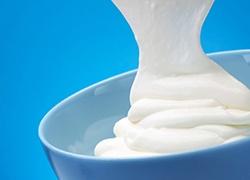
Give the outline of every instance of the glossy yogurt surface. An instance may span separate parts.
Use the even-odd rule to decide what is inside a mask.
[[[226,143],[244,138],[250,135],[250,90],[242,83],[233,77],[217,64],[205,55],[200,44],[200,33],[203,22],[213,3],[213,0],[137,0],[114,0],[114,2],[129,23],[133,31],[140,50],[139,65],[138,71],[130,93],[130,99],[131,107],[126,117],[118,121],[114,127],[115,138],[107,139],[99,143],[96,147],[95,152],[96,156],[113,157],[138,156],[168,154],[204,148]]]

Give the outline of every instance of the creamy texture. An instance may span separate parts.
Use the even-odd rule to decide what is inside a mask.
[[[95,152],[96,156],[109,156],[114,157],[137,156],[164,154],[180,152],[196,149],[204,148],[229,142],[243,138],[250,135],[250,90],[205,55],[200,44],[200,33],[203,22],[214,0],[114,0],[114,2],[123,14],[129,23],[133,31],[140,50],[139,65],[138,72],[132,87],[130,96],[131,100],[131,107],[126,118],[122,119],[115,124],[114,131],[116,137],[102,141],[96,147]]]

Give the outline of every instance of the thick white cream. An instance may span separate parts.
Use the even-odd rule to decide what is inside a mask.
[[[117,122],[114,128],[115,138],[104,140],[97,145],[95,151],[96,156],[124,157],[127,156],[141,156],[181,152],[196,149],[204,148],[229,142],[243,138],[250,135],[250,90],[205,55],[200,44],[200,33],[203,22],[214,0],[113,0],[128,21],[133,31],[140,50],[139,66],[137,74],[131,90],[131,108],[128,113],[128,117],[124,118]]]

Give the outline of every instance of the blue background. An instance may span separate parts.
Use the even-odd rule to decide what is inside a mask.
[[[0,7],[0,134],[0,179],[18,179],[55,180],[56,178],[43,152],[37,133],[38,127],[41,119],[53,106],[65,98],[85,87],[114,75],[137,68],[138,64],[138,49],[131,31],[125,20],[110,0],[35,0],[0,0]],[[214,5],[203,27],[201,39],[205,53],[220,51],[250,48],[250,10],[250,1],[244,0],[216,0]]]

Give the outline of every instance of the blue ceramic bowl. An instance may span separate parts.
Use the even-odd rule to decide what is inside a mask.
[[[236,142],[209,148],[171,155],[156,156],[152,157],[128,158],[115,159],[113,158],[99,158],[93,156],[93,151],[95,146],[99,141],[109,137],[113,137],[112,129],[115,122],[126,115],[129,108],[129,93],[136,71],[131,71],[106,80],[89,87],[71,96],[54,107],[43,119],[39,127],[39,136],[43,145],[46,154],[57,176],[61,180],[155,180],[246,180],[250,179],[250,137]],[[234,51],[210,54],[209,56],[250,88],[250,50],[243,50],[239,51]]]

